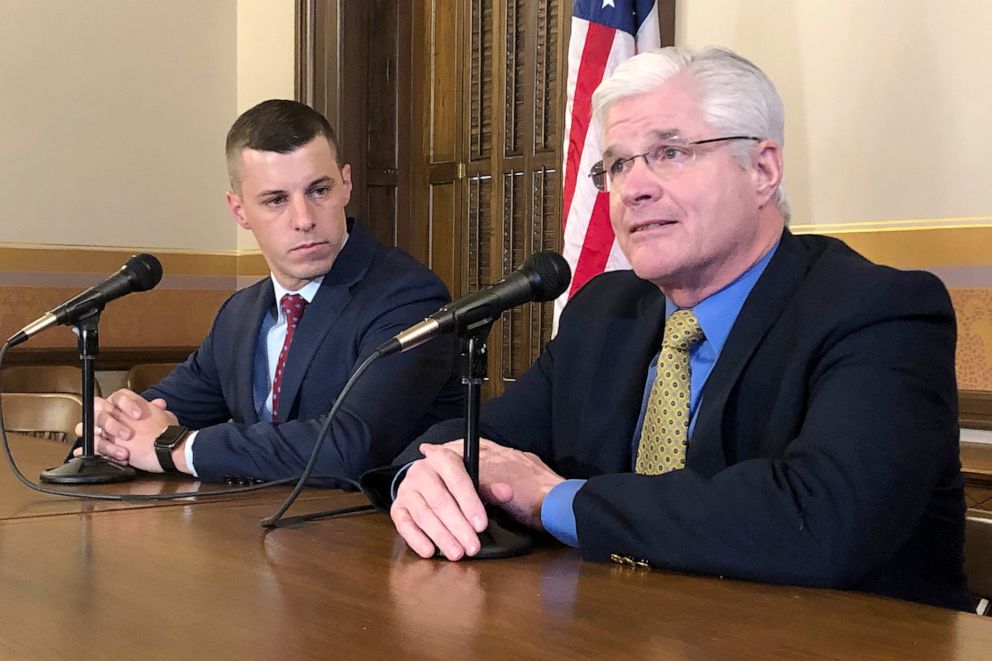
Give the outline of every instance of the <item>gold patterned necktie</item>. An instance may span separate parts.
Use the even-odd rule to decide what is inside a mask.
[[[670,316],[665,325],[664,335],[657,363],[657,374],[651,390],[639,441],[635,470],[639,474],[655,475],[684,468],[690,413],[690,350],[705,337],[694,314],[689,310],[678,310]]]

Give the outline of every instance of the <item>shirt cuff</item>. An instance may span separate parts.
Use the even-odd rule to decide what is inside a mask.
[[[197,434],[198,434],[198,430],[194,430],[188,434],[185,440],[184,449],[184,458],[192,476],[199,477],[193,463],[193,444]]]
[[[541,519],[545,530],[551,534],[562,543],[574,547],[579,547],[579,542],[577,536],[575,516],[572,507],[575,495],[587,481],[572,479],[566,480],[552,488],[545,498],[541,508]]]
[[[414,462],[410,462],[403,466],[396,474],[391,482],[390,491],[390,500],[395,501],[399,484],[405,476],[406,472]]]

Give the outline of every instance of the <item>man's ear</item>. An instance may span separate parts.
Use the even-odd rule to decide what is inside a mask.
[[[240,195],[232,190],[226,193],[226,200],[232,215],[240,227],[249,231],[251,229],[250,224],[245,217],[243,211],[243,206]]]
[[[341,175],[344,193],[345,193],[345,205],[347,205],[350,200],[352,189],[351,169],[350,164],[345,163],[341,168]]]
[[[755,190],[759,206],[763,207],[774,199],[775,193],[781,183],[783,174],[782,151],[779,145],[772,141],[766,140],[758,144],[753,162],[753,172],[756,186]]]

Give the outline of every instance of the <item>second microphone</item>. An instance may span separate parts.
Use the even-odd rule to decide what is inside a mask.
[[[564,258],[552,251],[543,251],[529,256],[521,266],[507,277],[489,286],[467,295],[445,306],[425,320],[398,334],[377,349],[382,356],[404,351],[420,345],[436,336],[448,333],[462,334],[493,322],[504,311],[527,302],[542,302],[555,299],[565,291],[571,279],[571,270]]]

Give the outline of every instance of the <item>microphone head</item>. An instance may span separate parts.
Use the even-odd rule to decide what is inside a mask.
[[[526,273],[532,286],[533,300],[539,302],[551,301],[564,293],[571,279],[571,269],[566,260],[559,254],[553,251],[547,250],[530,255],[519,270]]]
[[[161,281],[163,270],[160,261],[153,255],[143,253],[132,255],[128,261],[121,270],[127,273],[133,287],[132,291],[146,291],[155,287]]]

